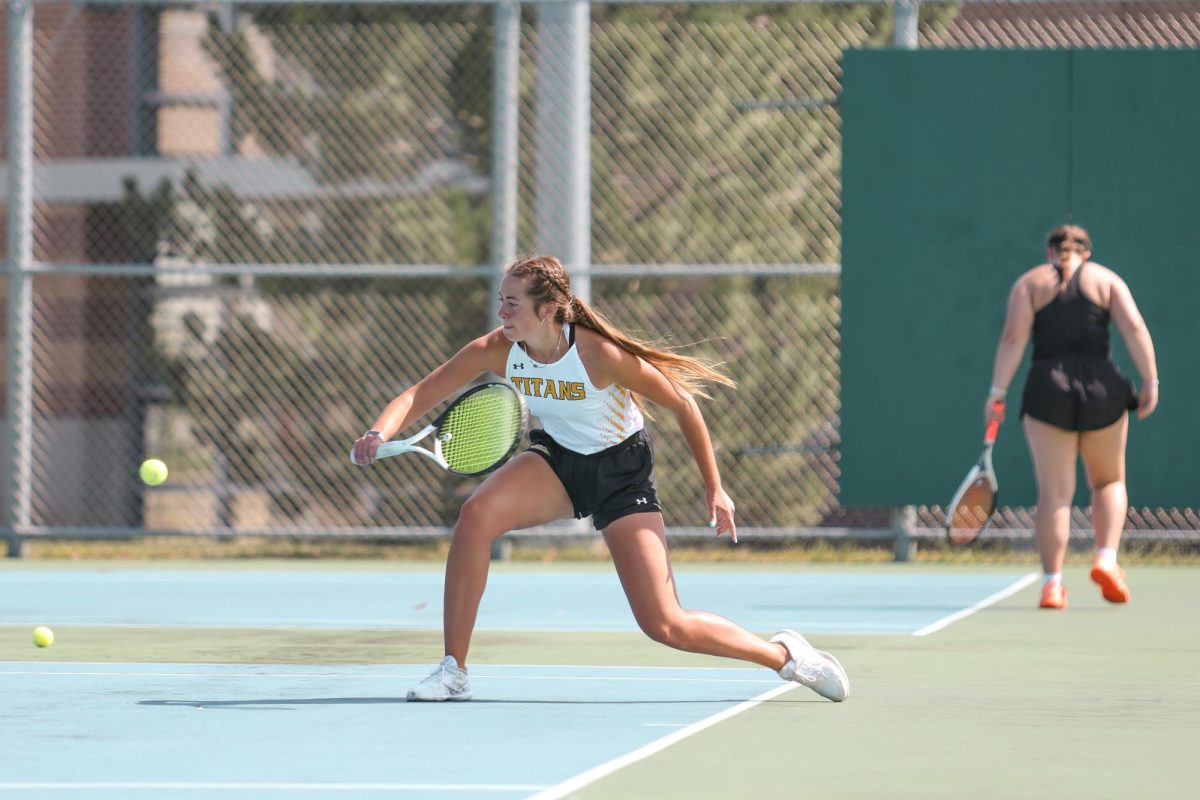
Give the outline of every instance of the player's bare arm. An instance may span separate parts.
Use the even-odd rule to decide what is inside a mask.
[[[362,436],[354,443],[355,462],[364,466],[373,462],[377,446],[428,413],[435,407],[481,375],[488,372],[504,374],[504,360],[511,345],[498,328],[467,344],[448,360],[415,384],[402,392],[388,404],[373,424],[371,430],[378,432],[379,436]]]
[[[1142,385],[1139,393],[1137,414],[1140,419],[1152,414],[1158,403],[1159,384],[1155,351],[1149,331],[1130,291],[1124,281],[1114,274],[1110,291],[1110,316],[1123,339],[1130,356],[1142,379]]]
[[[672,382],[657,368],[604,337],[582,329],[577,336],[577,345],[582,360],[593,384],[602,387],[615,383],[632,391],[672,413],[689,446],[705,484],[709,519],[716,520],[717,533],[727,533],[737,541],[733,502],[724,491],[707,427],[695,399]]]
[[[1034,309],[1032,294],[1033,282],[1037,277],[1031,271],[1020,278],[1014,285],[1009,296],[1004,329],[997,349],[992,379],[992,392],[985,403],[984,417],[986,421],[996,415],[992,403],[998,395],[1003,398],[1003,391],[1008,389],[1024,354],[1033,325]]]

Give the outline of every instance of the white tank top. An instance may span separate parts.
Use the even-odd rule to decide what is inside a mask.
[[[590,381],[575,344],[573,326],[567,324],[563,333],[569,343],[569,348],[562,358],[551,364],[542,364],[532,359],[519,343],[513,343],[506,367],[506,377],[524,398],[531,414],[538,417],[545,431],[561,446],[581,454],[592,454],[618,444],[644,427],[644,419],[629,390],[615,384],[603,389],[595,387]]]

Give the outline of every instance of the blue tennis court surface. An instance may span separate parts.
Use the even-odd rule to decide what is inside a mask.
[[[475,666],[471,673],[476,698],[468,703],[435,704],[405,703],[405,690],[428,672],[428,667],[382,666],[353,667],[130,664],[0,663],[0,718],[5,719],[6,743],[0,750],[0,796],[51,798],[221,798],[385,796],[412,798],[525,798],[765,694],[775,695],[789,687],[766,669],[699,669]],[[777,702],[826,703],[809,691],[786,692]]]
[[[463,704],[405,703],[406,690],[428,673],[430,665],[270,665],[0,661],[0,797],[63,799],[153,797],[171,800],[370,796],[416,798],[558,798],[578,785],[762,702],[787,703],[816,718],[832,704],[760,668],[692,668],[471,665],[473,700]],[[437,629],[441,622],[442,575],[438,572],[188,568],[175,569],[0,569],[0,625],[230,627],[322,629]],[[740,572],[686,571],[676,576],[684,606],[710,609],[763,633],[790,626],[808,633],[927,634],[1028,583],[1030,576],[1017,572],[946,574],[928,573]],[[636,631],[616,576],[608,572],[494,570],[480,616],[480,629],[544,631]]]
[[[442,574],[378,571],[278,571],[49,569],[0,573],[0,624],[125,626],[440,629],[442,613]],[[683,606],[714,611],[753,631],[770,632],[786,627],[817,633],[913,634],[1022,581],[1024,573],[914,574],[684,572],[676,577]],[[636,626],[614,573],[541,573],[505,572],[491,575],[479,617],[480,630],[636,631]]]

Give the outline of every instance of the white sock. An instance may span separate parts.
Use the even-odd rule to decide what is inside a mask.
[[[1117,562],[1117,548],[1098,547],[1096,560],[1098,564],[1106,568],[1111,568],[1116,566]]]
[[[1054,583],[1061,584],[1062,582],[1062,572],[1054,572],[1052,573],[1046,573],[1044,576],[1043,585],[1046,586]]]

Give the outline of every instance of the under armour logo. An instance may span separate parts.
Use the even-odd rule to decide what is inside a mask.
[[[515,370],[524,369],[525,369],[525,364],[521,363],[515,363],[510,367]]]
[[[636,504],[647,504],[648,502],[647,498],[642,497],[636,499]]]

